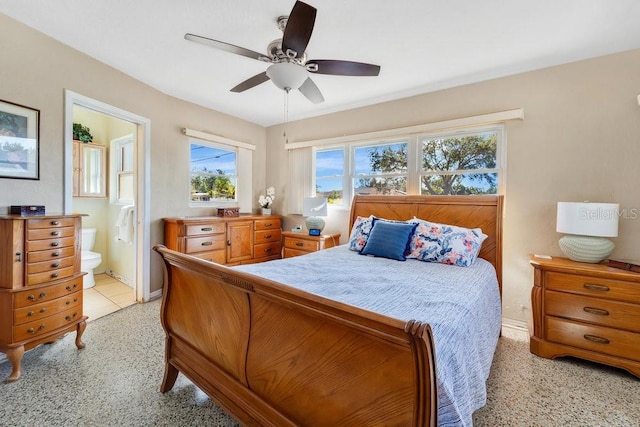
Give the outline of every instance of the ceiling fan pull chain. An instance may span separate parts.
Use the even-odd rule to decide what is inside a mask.
[[[285,143],[288,143],[287,131],[288,119],[288,103],[289,89],[285,87],[284,92],[285,92],[284,97],[284,126],[283,137],[285,141]]]

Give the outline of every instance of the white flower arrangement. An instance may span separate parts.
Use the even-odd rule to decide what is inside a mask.
[[[261,207],[267,209],[265,208],[270,208],[275,198],[275,191],[274,187],[269,187],[266,191],[266,196],[262,195],[259,196],[259,198],[258,202]]]

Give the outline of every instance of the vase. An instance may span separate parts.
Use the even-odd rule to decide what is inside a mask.
[[[261,214],[264,215],[271,215],[271,208],[261,208]]]

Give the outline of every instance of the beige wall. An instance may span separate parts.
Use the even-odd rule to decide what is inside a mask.
[[[48,212],[63,212],[64,89],[69,90],[149,119],[151,123],[150,181],[151,245],[163,242],[162,218],[168,216],[197,215],[210,214],[213,208],[188,208],[189,163],[188,142],[180,129],[185,127],[214,133],[255,144],[253,183],[254,201],[264,187],[266,130],[258,125],[170,97],[122,73],[68,47],[0,13],[0,83],[0,99],[31,107],[40,110],[40,180],[0,179],[0,213],[6,212],[11,204],[44,204]],[[151,257],[151,292],[162,287],[162,269],[159,256],[153,253]]]
[[[640,239],[640,196],[637,187],[640,182],[640,107],[636,101],[640,89],[640,50],[628,52],[436,92],[400,100],[290,123],[286,131],[291,142],[339,136],[421,124],[518,108],[524,108],[525,121],[510,121],[507,125],[507,161],[504,230],[504,278],[503,311],[506,318],[524,323],[528,317],[532,276],[528,253],[562,255],[557,244],[559,236],[555,231],[555,211],[557,201],[583,201],[617,202],[627,212],[627,218],[622,217],[613,257],[640,259]],[[275,211],[285,212],[287,176],[282,126],[274,126],[267,129],[268,146],[267,161],[274,166],[267,169],[267,182],[277,188],[282,196],[275,204]],[[342,242],[346,239],[348,215],[344,212],[329,219],[326,230],[343,232]],[[301,220],[292,216],[285,223],[287,227]],[[317,84],[322,87],[321,78],[317,77]]]

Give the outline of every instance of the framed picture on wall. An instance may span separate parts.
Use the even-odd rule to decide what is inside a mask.
[[[39,110],[34,109],[6,101],[0,100],[0,178],[32,179],[39,180]]]

